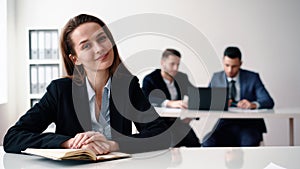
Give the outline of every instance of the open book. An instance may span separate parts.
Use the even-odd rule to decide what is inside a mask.
[[[131,157],[131,155],[129,154],[118,152],[111,152],[108,154],[100,155],[96,155],[93,151],[86,149],[43,149],[27,148],[26,150],[21,152],[23,153],[40,156],[51,159],[56,160],[77,160],[96,161],[103,161],[116,159],[125,158]]]

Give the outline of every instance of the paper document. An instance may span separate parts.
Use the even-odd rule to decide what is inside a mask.
[[[286,168],[279,166],[271,162],[269,165],[264,168],[265,169],[286,169]]]
[[[169,108],[155,107],[155,110],[159,113],[180,113],[182,110],[178,108]]]
[[[239,112],[242,113],[240,112],[244,113],[242,112],[247,113],[260,113],[270,111],[270,109],[245,109],[233,107],[231,107],[227,109],[229,110],[227,111],[232,112]]]

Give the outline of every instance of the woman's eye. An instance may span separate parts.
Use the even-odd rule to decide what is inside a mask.
[[[108,38],[105,36],[100,36],[97,40],[98,42],[102,42],[106,40]]]
[[[91,46],[90,45],[89,43],[85,43],[84,45],[83,43],[82,49],[87,49]]]

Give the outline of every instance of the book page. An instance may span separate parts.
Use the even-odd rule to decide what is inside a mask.
[[[111,159],[124,158],[131,157],[131,155],[126,153],[118,152],[111,152],[108,154],[102,155],[98,155],[96,156],[97,160],[104,160]]]
[[[131,157],[131,155],[129,154],[118,152],[112,152],[108,154],[101,155],[97,155],[97,157],[91,150],[83,149],[41,149],[29,148],[24,151],[21,152],[23,153],[40,156],[51,159],[56,160],[83,160],[100,161],[114,159]]]

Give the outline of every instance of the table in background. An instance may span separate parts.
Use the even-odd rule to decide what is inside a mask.
[[[288,119],[289,123],[289,144],[290,146],[294,146],[294,119],[296,118],[300,118],[300,108],[296,108],[274,109],[276,110],[270,109],[245,110],[241,109],[229,109],[229,111],[213,111],[193,110],[181,109],[165,108],[155,107],[156,111],[158,112],[160,116],[165,117],[180,117],[181,119],[188,118],[197,118],[204,119],[206,122],[208,119],[214,122],[216,122],[221,118],[273,118]]]
[[[162,169],[170,168],[183,169],[203,168],[208,169],[229,169],[234,167],[244,169],[263,169],[269,165],[273,164],[289,169],[299,169],[300,163],[299,157],[300,153],[300,147],[295,146],[293,147],[261,147],[225,148],[177,148],[166,150],[157,151],[145,153],[135,154],[130,158],[111,161],[93,163],[68,161],[55,161],[41,157],[19,154],[4,153],[2,145],[1,147],[0,154],[0,168],[9,169],[30,169],[35,168],[39,169],[66,168],[75,168],[79,169],[83,168],[96,169],[100,168],[103,169]]]

